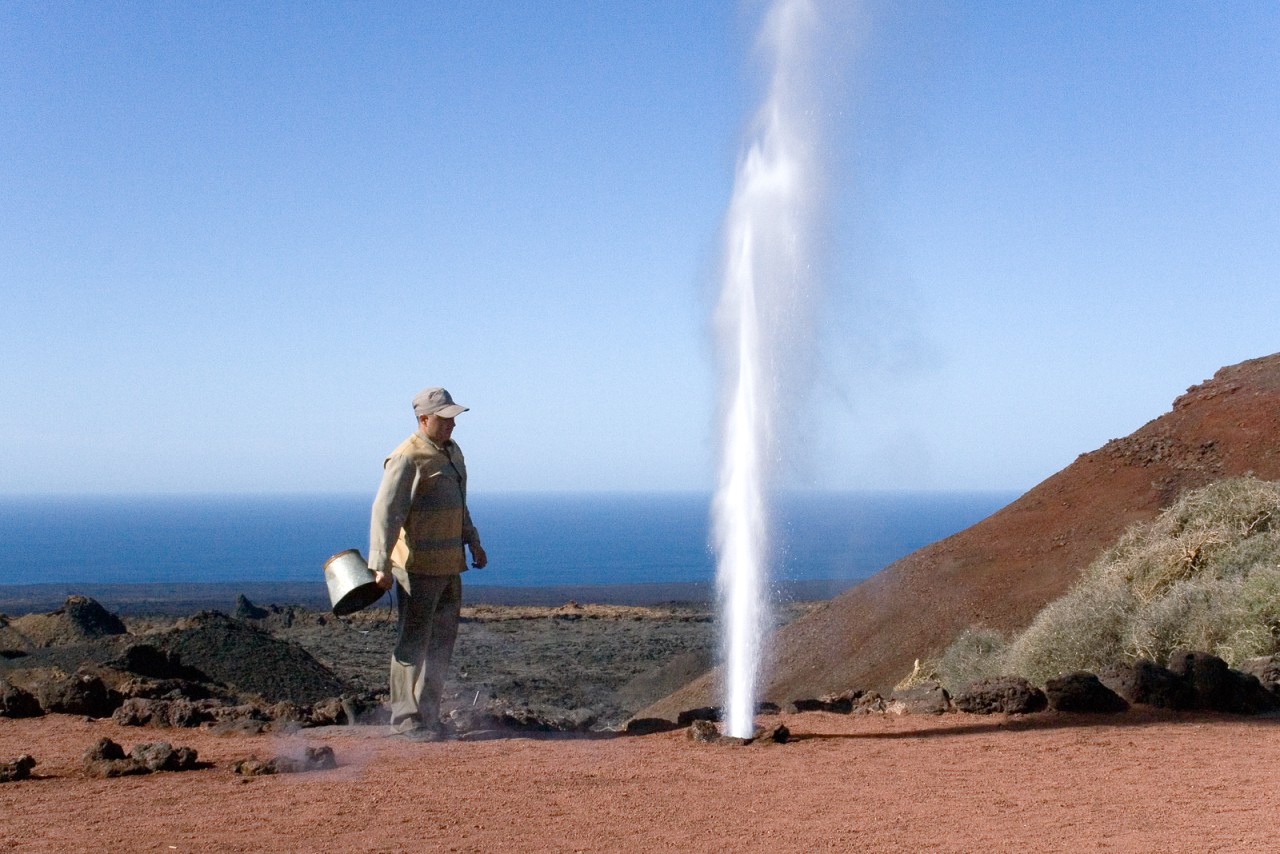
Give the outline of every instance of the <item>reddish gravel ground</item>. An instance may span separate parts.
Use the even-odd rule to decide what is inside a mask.
[[[682,732],[591,740],[509,740],[420,744],[375,737],[373,728],[314,730],[304,736],[217,736],[204,731],[139,729],[57,715],[23,720],[0,719],[0,762],[31,752],[39,762],[36,779],[0,785],[0,848],[27,851],[702,851],[1043,851],[1184,852],[1276,850],[1275,817],[1280,814],[1280,719],[1136,713],[1107,719],[1048,714],[1023,718],[846,716],[816,713],[781,717],[799,738],[794,743],[734,747],[692,744]],[[129,747],[157,739],[195,748],[213,766],[203,770],[104,780],[87,779],[79,769],[79,755],[102,735]],[[323,742],[334,748],[340,769],[242,780],[229,767],[234,760],[254,753],[263,758]]]

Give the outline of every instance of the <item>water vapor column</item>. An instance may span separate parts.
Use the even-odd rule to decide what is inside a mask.
[[[770,538],[769,487],[776,457],[780,406],[802,396],[798,389],[802,361],[795,358],[812,336],[808,248],[814,192],[813,115],[804,74],[805,51],[815,26],[814,6],[807,0],[778,0],[770,10],[760,33],[760,47],[772,62],[768,91],[753,123],[738,167],[725,225],[724,269],[715,319],[721,365],[722,419],[720,479],[713,507],[724,668],[725,732],[732,736],[749,737],[752,733],[766,619]]]

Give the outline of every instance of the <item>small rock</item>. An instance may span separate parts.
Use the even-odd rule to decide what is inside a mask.
[[[1280,702],[1255,676],[1230,669],[1224,660],[1205,652],[1182,650],[1170,656],[1169,669],[1184,680],[1192,688],[1196,708],[1239,714],[1256,714],[1275,710],[1280,706]]]
[[[865,692],[854,689],[838,693],[829,693],[819,698],[801,699],[793,701],[792,705],[798,712],[815,711],[822,711],[843,714],[848,714],[852,712],[856,701],[863,696]]]
[[[450,727],[458,734],[501,729],[501,724],[499,718],[485,708],[476,708],[466,707],[453,710],[449,715],[448,722]]]
[[[713,721],[704,719],[695,719],[689,724],[688,733],[688,738],[692,741],[709,744],[721,741],[721,735],[717,726]]]
[[[1240,665],[1240,672],[1257,677],[1263,686],[1274,693],[1280,694],[1280,654],[1259,657],[1248,659]]]
[[[68,676],[55,677],[42,681],[35,686],[35,695],[44,712],[83,715],[94,718],[110,717],[123,700],[122,696],[108,688],[99,676],[80,673]]]
[[[126,699],[112,714],[112,720],[118,724],[128,726],[143,726],[185,728],[194,728],[212,719],[211,715],[199,704],[183,699],[168,700],[139,698],[135,697]]]
[[[82,763],[86,774],[91,777],[108,778],[149,773],[145,766],[133,759],[126,756],[121,746],[108,738],[103,737],[84,753]]]
[[[329,770],[337,767],[335,755],[331,747],[324,745],[316,747],[306,747],[301,758],[282,755],[277,756],[265,761],[253,756],[235,762],[232,767],[235,773],[247,777],[276,774],[297,773],[320,770]]]
[[[13,782],[29,778],[31,769],[37,764],[33,757],[28,754],[22,754],[16,759],[7,763],[0,764],[0,783]]]
[[[37,698],[29,692],[0,679],[0,716],[14,718],[36,717],[42,715],[43,711]]]
[[[271,721],[246,717],[244,718],[228,718],[216,721],[209,728],[210,732],[217,735],[234,735],[238,736],[263,734],[271,729]]]
[[[149,771],[178,771],[189,770],[197,766],[197,751],[188,747],[173,748],[168,742],[156,742],[136,745],[130,753],[129,758],[143,766]]]
[[[1195,702],[1194,692],[1186,681],[1168,669],[1145,659],[1132,662],[1118,663],[1102,668],[1097,675],[1101,682],[1131,704],[1140,704],[1169,709],[1191,709]]]
[[[1048,700],[1045,694],[1025,679],[1017,676],[999,676],[976,681],[967,686],[954,697],[954,704],[960,711],[975,714],[1026,714],[1042,711],[1048,707]]]
[[[783,744],[789,742],[791,735],[790,730],[783,724],[776,724],[778,725],[757,730],[752,739],[753,743],[774,743]]]
[[[926,681],[907,689],[895,691],[891,698],[891,705],[886,709],[892,713],[928,714],[942,714],[953,709],[949,693],[938,682]]]
[[[651,718],[634,718],[628,721],[622,731],[625,735],[645,735],[670,731],[680,728],[677,723],[666,719],[649,717]]]
[[[882,713],[887,711],[887,705],[883,697],[875,691],[862,693],[855,699],[851,710],[851,714],[863,714]]]
[[[694,709],[686,710],[679,713],[677,719],[677,723],[679,727],[683,727],[688,726],[696,721],[718,721],[721,717],[721,710],[717,707],[700,707]]]
[[[323,726],[349,724],[355,724],[355,706],[353,700],[334,697],[314,703],[301,720],[306,726]]]
[[[1129,705],[1125,700],[1101,682],[1095,674],[1083,671],[1076,671],[1047,680],[1044,690],[1051,709],[1063,712],[1101,713],[1118,713],[1127,710]]]

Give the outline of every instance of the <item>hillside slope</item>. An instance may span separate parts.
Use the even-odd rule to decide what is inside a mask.
[[[778,702],[856,687],[885,691],[909,672],[914,659],[937,653],[961,630],[976,623],[1004,631],[1023,628],[1044,605],[1063,594],[1084,568],[1133,523],[1151,519],[1183,491],[1224,477],[1251,474],[1270,480],[1280,479],[1280,353],[1218,370],[1212,379],[1191,388],[1174,402],[1172,410],[1129,435],[1086,454],[987,519],[958,534],[913,553],[805,617],[785,627],[769,641],[763,696]],[[672,718],[677,711],[715,702],[717,674],[711,672],[639,714]]]

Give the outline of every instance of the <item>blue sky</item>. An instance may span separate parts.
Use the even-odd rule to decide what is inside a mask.
[[[719,263],[720,229],[746,127],[764,79],[751,45],[763,6],[730,1],[692,3],[0,3],[0,494],[59,493],[373,491],[383,455],[413,428],[408,401],[421,386],[444,383],[468,407],[457,428],[477,490],[708,490],[715,481],[716,377],[709,325]],[[826,284],[818,370],[786,418],[786,483],[830,489],[1026,489],[1084,453],[1166,411],[1174,396],[1222,366],[1277,351],[1280,323],[1280,7],[1269,3],[992,3],[821,5],[826,217],[816,260]]]

